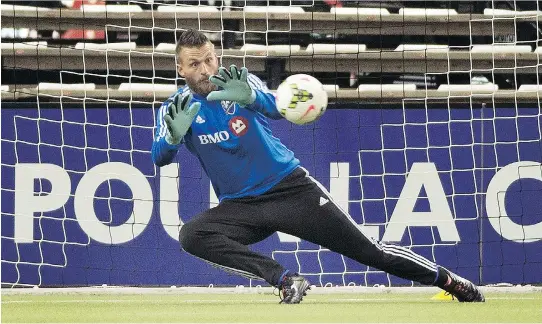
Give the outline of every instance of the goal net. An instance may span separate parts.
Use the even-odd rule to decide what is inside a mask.
[[[207,286],[258,285],[263,283],[227,274],[180,250],[178,235],[180,227],[201,212],[219,203],[197,159],[182,147],[173,164],[160,168],[153,165],[150,154],[158,107],[185,81],[176,74],[175,38],[185,29],[195,28],[205,32],[217,50],[221,64],[245,66],[274,90],[287,75],[308,73],[320,79],[328,91],[330,104],[324,116],[314,124],[299,127],[284,120],[270,122],[275,135],[295,152],[305,168],[329,190],[336,203],[346,210],[365,232],[377,240],[403,245],[479,284],[536,284],[542,282],[542,195],[541,28],[542,13],[537,1],[496,1],[470,4],[458,1],[452,8],[447,1],[430,8],[425,2],[403,2],[289,1],[161,1],[73,2],[71,8],[41,8],[2,4],[2,151],[1,282],[4,287],[124,285],[133,286]],[[287,234],[279,233],[252,247],[322,286],[410,286],[416,284],[394,277]]]

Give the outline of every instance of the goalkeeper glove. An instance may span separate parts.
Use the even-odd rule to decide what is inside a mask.
[[[244,67],[239,71],[235,65],[231,65],[229,71],[223,67],[219,67],[219,75],[213,75],[208,80],[224,90],[218,91],[213,91],[207,96],[207,100],[213,101],[216,100],[222,100],[235,101],[243,107],[252,104],[256,98],[256,93],[247,82],[248,70]]]
[[[179,144],[191,125],[194,118],[199,111],[201,104],[200,102],[196,102],[188,107],[192,99],[192,95],[185,96],[180,103],[181,95],[177,94],[176,96],[168,106],[168,113],[163,117],[168,130],[165,139],[167,143],[174,145]]]

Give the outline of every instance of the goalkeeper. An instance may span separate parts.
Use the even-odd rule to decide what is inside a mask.
[[[197,157],[209,178],[220,201],[217,206],[204,212],[182,226],[179,236],[181,247],[187,252],[223,269],[254,278],[260,278],[279,288],[283,303],[299,303],[310,286],[305,278],[285,268],[274,260],[249,250],[248,245],[258,242],[280,231],[320,245],[362,263],[402,278],[440,287],[455,296],[459,301],[474,302],[485,301],[481,291],[471,282],[405,248],[378,242],[365,235],[347,213],[340,209],[322,185],[308,174],[291,151],[272,135],[266,118],[277,119],[283,118],[276,109],[275,98],[262,81],[243,68],[239,71],[234,65],[227,69],[219,67],[213,44],[199,31],[189,30],[182,33],[177,44],[178,72],[188,83],[164,102],[157,114],[157,127],[152,149],[152,159],[159,166],[170,164],[183,144]]]

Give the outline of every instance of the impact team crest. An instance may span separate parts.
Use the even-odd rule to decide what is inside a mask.
[[[233,134],[237,136],[241,136],[245,135],[248,130],[249,126],[248,120],[246,118],[239,116],[237,116],[230,119],[229,123],[229,127]]]

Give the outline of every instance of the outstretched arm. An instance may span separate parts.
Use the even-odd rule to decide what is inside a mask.
[[[256,76],[252,74],[249,74],[247,79],[249,84],[256,93],[256,99],[252,104],[247,106],[247,108],[257,111],[272,119],[279,119],[284,118],[279,112],[276,106],[276,102],[274,94],[269,90],[265,83]]]

